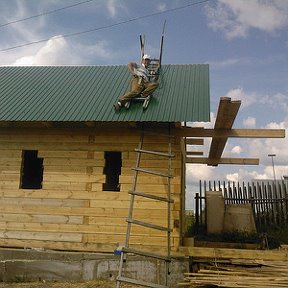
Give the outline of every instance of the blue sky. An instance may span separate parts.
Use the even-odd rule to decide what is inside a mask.
[[[1,33],[0,52],[0,65],[116,65],[139,60],[139,34],[146,34],[146,51],[153,56],[158,56],[160,37],[163,23],[166,19],[166,27],[163,56],[163,64],[208,63],[210,67],[211,123],[200,123],[212,128],[220,97],[228,96],[235,100],[241,100],[242,104],[235,123],[234,128],[277,128],[286,129],[287,135],[288,119],[288,0],[213,0],[209,1],[193,0],[93,0],[89,1],[79,0],[0,0],[0,29]],[[187,194],[189,198],[198,189],[197,184],[200,179],[214,180],[247,181],[254,179],[273,179],[273,171],[268,153],[275,153],[275,166],[277,179],[288,174],[288,139],[247,139],[229,140],[224,153],[224,157],[260,157],[260,166],[228,166],[208,167],[201,165],[187,165]],[[201,148],[206,151],[210,141],[205,139],[205,146]],[[79,31],[79,35],[71,37],[66,36]],[[26,44],[42,40],[38,44],[26,45]],[[43,15],[22,20],[38,14]],[[10,49],[20,45],[24,45],[20,48]],[[88,33],[80,32],[94,30]]]

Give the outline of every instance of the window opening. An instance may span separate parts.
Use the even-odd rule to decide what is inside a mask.
[[[22,158],[21,177],[20,188],[25,189],[41,189],[42,187],[43,175],[43,158],[38,158],[38,151],[36,150],[23,150],[22,154]]]
[[[121,175],[122,159],[122,157],[121,152],[105,152],[105,163],[104,172],[103,172],[106,176],[106,181],[103,185],[103,191],[120,191],[119,175]]]

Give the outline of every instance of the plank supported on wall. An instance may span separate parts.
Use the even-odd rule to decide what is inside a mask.
[[[241,104],[241,101],[231,101],[231,98],[225,97],[221,97],[216,118],[214,129],[194,128],[189,128],[185,127],[180,129],[177,133],[183,137],[203,137],[212,137],[209,153],[208,157],[188,157],[191,156],[201,155],[201,152],[186,152],[186,163],[205,164],[212,166],[216,166],[219,164],[253,165],[259,165],[259,158],[221,158],[225,147],[229,137],[246,138],[285,138],[285,129],[232,129],[233,125]],[[188,139],[187,144],[199,143],[199,139],[196,138],[194,143],[192,139]]]

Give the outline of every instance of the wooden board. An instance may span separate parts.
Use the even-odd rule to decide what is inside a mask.
[[[0,131],[0,245],[15,247],[29,247],[34,245],[38,248],[63,249],[86,251],[92,250],[107,251],[107,247],[116,247],[125,237],[130,196],[128,192],[131,190],[135,163],[137,154],[134,150],[138,146],[139,136],[138,131],[123,130],[115,133],[115,129],[94,129],[93,132],[78,130],[79,134],[69,129],[56,130],[52,129],[27,129],[24,134],[23,129],[6,129]],[[20,189],[20,185],[22,158],[22,150],[38,150],[38,158],[43,158],[44,171],[42,189]],[[136,219],[163,226],[167,225],[166,212],[167,204],[140,197],[136,199],[134,215]],[[107,180],[104,173],[105,159],[105,151],[121,151],[122,163],[119,192],[103,191],[103,184]],[[172,161],[172,172],[175,177],[172,179],[171,190],[175,199],[171,216],[173,226],[174,220],[179,222],[180,218],[181,189],[181,151],[180,144],[173,144],[173,152],[176,156]],[[134,244],[161,250],[166,243],[166,236],[163,232],[138,226],[132,229]],[[167,192],[167,179],[142,173],[139,178],[136,190],[165,197]],[[143,168],[165,171],[168,166],[167,160],[164,156],[155,160],[155,156],[143,155],[141,164]],[[145,149],[168,152],[167,138],[155,135],[145,138]],[[179,228],[174,228],[171,241],[173,249],[179,246],[180,233]]]
[[[206,258],[221,259],[246,259],[271,260],[288,261],[288,253],[284,251],[276,250],[257,250],[235,249],[213,248],[186,247],[181,247],[180,252],[187,256]]]

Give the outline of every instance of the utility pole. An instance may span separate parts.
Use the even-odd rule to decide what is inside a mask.
[[[276,181],[276,176],[274,162],[274,157],[276,157],[276,154],[268,154],[268,157],[271,157],[273,171],[274,181]]]

